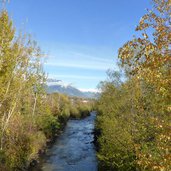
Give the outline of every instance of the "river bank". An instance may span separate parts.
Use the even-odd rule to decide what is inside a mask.
[[[93,135],[94,127],[94,121],[96,116],[96,112],[91,112],[91,115],[79,120],[71,119],[67,122],[66,126],[63,131],[56,140],[56,142],[51,146],[47,150],[46,154],[43,156],[41,158],[38,165],[29,169],[29,171],[66,171],[70,170],[73,171],[78,170],[85,171],[89,170],[93,171],[97,171],[98,163],[97,164],[96,153],[95,148],[93,143],[94,141],[94,133]]]

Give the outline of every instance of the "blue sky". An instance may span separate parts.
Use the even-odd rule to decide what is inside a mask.
[[[37,41],[43,51],[48,55],[44,68],[50,78],[60,79],[67,83],[72,83],[75,87],[86,90],[91,90],[95,89],[98,83],[106,78],[106,71],[108,68],[117,70],[117,51],[126,41],[130,40],[135,33],[135,28],[142,16],[146,13],[146,9],[151,7],[151,0],[11,0],[7,7],[16,27],[24,32],[31,33]]]

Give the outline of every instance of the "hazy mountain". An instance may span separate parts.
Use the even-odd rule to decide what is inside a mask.
[[[60,80],[52,79],[48,79],[47,82],[47,87],[46,89],[48,94],[56,92],[69,95],[69,96],[73,96],[87,98],[98,98],[96,97],[100,94],[98,93],[92,92],[90,91],[84,92],[76,88],[70,84],[67,84]]]

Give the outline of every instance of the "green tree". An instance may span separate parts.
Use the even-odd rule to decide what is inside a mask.
[[[36,130],[35,119],[35,112],[37,107],[37,103],[41,103],[44,97],[43,88],[44,83],[45,79],[44,74],[42,70],[41,63],[41,52],[35,41],[32,41],[29,36],[24,36],[20,35],[17,37],[11,21],[6,10],[3,10],[0,15],[0,147],[1,155],[4,154],[5,158],[1,157],[1,161],[5,161],[6,165],[11,168],[19,167],[28,160],[30,152],[32,153],[30,146],[31,142],[30,138],[33,134],[37,134]],[[26,131],[26,133],[18,130],[22,129]],[[18,151],[14,146],[18,146]],[[7,162],[11,161],[10,166]],[[16,121],[21,120],[21,123]]]

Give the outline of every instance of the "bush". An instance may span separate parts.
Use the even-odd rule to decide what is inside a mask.
[[[37,120],[37,124],[39,129],[44,132],[44,133],[46,137],[46,138],[51,139],[59,128],[60,128],[60,124],[57,117],[54,116],[50,114],[44,114],[40,116],[39,116]]]
[[[81,117],[81,114],[79,110],[77,110],[79,109],[74,106],[71,106],[70,113],[70,117],[73,118],[77,118],[77,119]]]

